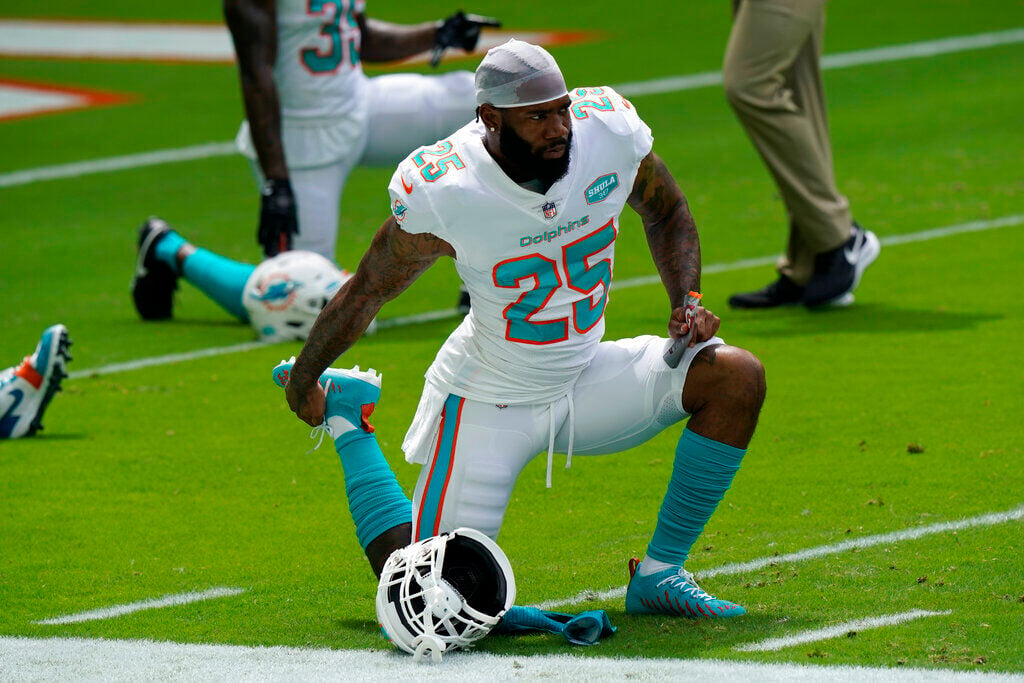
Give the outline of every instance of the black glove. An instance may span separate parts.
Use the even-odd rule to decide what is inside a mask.
[[[272,257],[283,251],[291,250],[292,245],[292,236],[299,232],[297,217],[296,204],[290,181],[286,179],[267,179],[261,189],[261,211],[257,237],[267,257]]]
[[[434,46],[430,62],[431,66],[435,67],[439,64],[443,51],[449,47],[458,47],[468,52],[473,51],[478,43],[482,27],[500,27],[501,23],[495,18],[472,14],[466,14],[460,10],[444,20],[436,32]]]

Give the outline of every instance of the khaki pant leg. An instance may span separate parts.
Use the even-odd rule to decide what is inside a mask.
[[[777,184],[790,220],[790,236],[785,255],[778,269],[799,284],[806,284],[812,273],[815,254],[835,248],[849,237],[851,221],[848,202],[835,186],[822,83],[819,64],[824,30],[824,0],[742,0],[735,17],[724,59],[723,77],[727,98]]]

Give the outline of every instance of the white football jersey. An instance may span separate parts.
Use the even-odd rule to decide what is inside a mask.
[[[456,251],[455,266],[472,297],[471,311],[459,327],[450,335],[427,372],[428,381],[440,390],[475,400],[504,404],[543,403],[565,395],[594,355],[604,331],[604,313],[614,266],[614,248],[619,229],[619,218],[632,187],[639,164],[652,148],[653,136],[631,104],[611,88],[571,89],[572,139],[568,172],[543,195],[520,187],[504,173],[483,146],[483,124],[473,121],[435,145],[418,149],[399,165],[389,185],[392,213],[402,229],[412,233],[430,233],[450,243]]]
[[[360,57],[361,34],[355,15],[365,12],[365,0],[277,0],[276,7],[278,42],[275,75],[283,116],[310,119],[344,116],[363,99],[366,82]]]

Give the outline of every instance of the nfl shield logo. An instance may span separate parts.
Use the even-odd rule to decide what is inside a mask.
[[[550,219],[555,217],[557,213],[556,205],[552,202],[547,202],[549,203],[544,204],[542,208],[545,218]]]

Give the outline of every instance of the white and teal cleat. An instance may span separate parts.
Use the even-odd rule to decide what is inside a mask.
[[[63,378],[67,377],[66,363],[72,359],[69,350],[71,343],[65,325],[57,324],[45,329],[33,354],[16,367],[9,368],[0,372],[0,438],[16,438],[33,435],[42,428],[42,419],[45,411],[56,392],[60,391]]]
[[[728,618],[743,615],[747,611],[741,606],[726,600],[719,599],[700,588],[692,574],[681,567],[672,567],[642,577],[636,570],[640,562],[634,557],[629,564],[631,577],[627,590],[625,607],[628,614],[663,614],[693,618]]]

